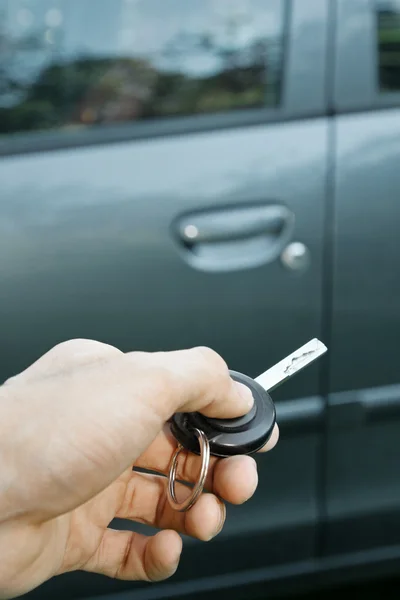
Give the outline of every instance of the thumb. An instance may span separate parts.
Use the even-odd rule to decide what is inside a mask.
[[[228,367],[223,359],[214,351],[205,347],[198,347],[193,349],[151,354],[145,355],[153,364],[148,366],[154,369],[154,376],[162,370],[166,376],[164,380],[164,394],[157,394],[168,412],[167,419],[176,412],[200,412],[207,416],[215,418],[234,418],[244,415],[252,408],[254,400],[251,391],[244,385],[233,380],[230,376]],[[137,356],[137,353],[132,353],[132,357]]]

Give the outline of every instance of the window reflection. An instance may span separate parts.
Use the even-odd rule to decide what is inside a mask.
[[[382,1],[378,2],[378,40],[379,62],[379,80],[381,91],[400,91],[400,0]]]
[[[215,112],[243,108],[278,105],[280,91],[284,2],[277,0],[0,0],[0,133],[57,128],[76,127],[153,118]]]

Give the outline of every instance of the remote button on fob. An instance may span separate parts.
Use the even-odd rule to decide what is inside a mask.
[[[252,454],[261,449],[268,441],[273,431],[276,419],[275,407],[269,394],[261,385],[248,376],[234,371],[229,371],[232,379],[245,385],[251,390],[254,400],[253,407],[246,415],[231,419],[222,419],[210,418],[198,413],[176,413],[170,421],[172,433],[179,443],[186,449],[199,455],[199,444],[193,429],[199,429],[203,431],[209,442],[211,455],[219,457],[226,457],[239,454]]]

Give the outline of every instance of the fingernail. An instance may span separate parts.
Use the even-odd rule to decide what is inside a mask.
[[[248,387],[241,383],[237,382],[235,382],[237,390],[241,398],[245,401],[249,411],[251,409],[254,403],[254,399],[251,391]]]

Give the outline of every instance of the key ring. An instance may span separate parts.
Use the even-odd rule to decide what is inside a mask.
[[[200,454],[202,461],[199,476],[194,486],[191,494],[183,502],[178,502],[175,491],[176,474],[179,456],[184,448],[181,444],[178,445],[172,457],[169,471],[167,492],[168,500],[172,508],[180,512],[184,512],[190,509],[195,503],[203,490],[208,471],[210,459],[210,447],[208,439],[202,430],[195,428],[193,431],[198,440],[200,448]]]

